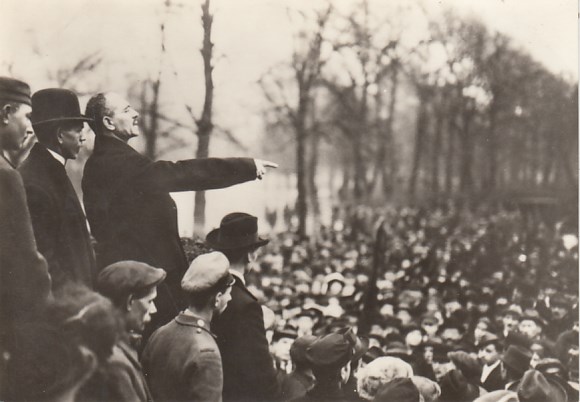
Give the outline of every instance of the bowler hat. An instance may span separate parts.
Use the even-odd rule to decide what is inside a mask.
[[[54,122],[67,121],[74,121],[87,122],[93,120],[81,114],[79,102],[75,93],[69,90],[57,88],[49,88],[35,92],[32,96],[32,112],[31,119],[33,126]]]
[[[220,227],[211,231],[206,237],[206,243],[211,247],[217,250],[231,250],[250,247],[260,247],[268,243],[270,240],[258,236],[257,218],[249,214],[240,212],[235,212],[227,215],[221,220]]]
[[[7,102],[15,102],[24,104],[31,105],[31,91],[29,85],[24,82],[12,78],[6,77],[0,77],[0,100]]]

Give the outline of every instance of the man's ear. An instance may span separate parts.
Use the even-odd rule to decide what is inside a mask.
[[[129,295],[126,300],[126,311],[131,311],[132,307],[132,303],[134,299],[133,296],[134,295]]]
[[[13,112],[13,108],[11,104],[7,103],[0,109],[0,119],[1,117],[3,123],[6,124],[8,123],[8,116]]]
[[[103,116],[102,118],[102,122],[105,128],[110,131],[114,131],[115,127],[111,117],[109,116]]]

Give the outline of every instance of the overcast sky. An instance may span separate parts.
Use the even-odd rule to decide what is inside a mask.
[[[200,111],[203,98],[202,64],[199,51],[203,37],[199,21],[201,0],[180,0],[181,6],[174,6],[170,15],[164,13],[163,0],[0,0],[0,74],[6,75],[11,65],[13,76],[29,81],[34,91],[53,84],[47,77],[47,71],[71,65],[87,54],[99,51],[103,59],[94,82],[86,82],[86,88],[124,91],[129,76],[144,78],[158,70],[160,49],[160,21],[166,21],[167,54],[163,67],[167,74],[164,81],[165,107],[182,110],[185,102],[192,104],[195,110]],[[256,82],[268,68],[289,58],[292,50],[293,23],[289,18],[288,8],[308,9],[325,3],[315,0],[212,0],[212,8],[215,14],[214,35],[216,59],[215,80],[215,120],[233,130],[242,141],[251,145],[261,128],[259,110],[262,100]],[[480,16],[490,27],[506,33],[552,71],[578,78],[578,18],[577,0],[424,0],[429,10],[434,13],[449,5],[464,13]],[[208,219],[211,227],[227,207],[216,201]],[[333,0],[339,9],[346,9],[358,2],[354,0]],[[394,0],[371,0],[372,5],[380,10]],[[224,154],[223,147],[213,146],[212,154]],[[250,196],[247,205],[250,209],[256,204]],[[179,1],[171,0],[174,5]]]

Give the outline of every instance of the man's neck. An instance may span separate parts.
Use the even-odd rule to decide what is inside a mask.
[[[206,321],[207,322],[211,322],[213,315],[213,309],[210,307],[212,306],[201,309],[195,307],[190,305],[187,309],[185,313],[193,315]]]
[[[231,265],[230,266],[230,271],[233,271],[244,277],[246,272],[246,265],[242,263],[235,263]]]
[[[64,166],[66,165],[66,161],[67,159],[60,153],[61,152],[56,150],[52,147],[46,146],[46,148],[54,159],[55,159],[59,162]]]
[[[108,131],[106,131],[102,133],[103,138],[104,137],[107,137],[115,139],[124,143],[128,143],[129,138],[125,139],[123,139],[119,137],[112,132]]]

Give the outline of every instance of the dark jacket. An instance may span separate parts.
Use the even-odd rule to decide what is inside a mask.
[[[497,390],[503,390],[506,384],[506,382],[502,375],[501,368],[501,362],[498,366],[493,369],[486,379],[482,384],[482,386],[485,390],[489,392]]]
[[[354,401],[358,401],[361,399],[351,399],[345,396],[343,392],[337,384],[332,385],[316,384],[306,395],[299,398],[293,399],[292,402],[331,402],[329,401],[338,402]]]
[[[138,360],[136,351],[124,341],[120,341],[114,346],[112,354],[105,362],[100,364],[98,370],[91,378],[81,389],[77,398],[79,401],[92,402],[106,402],[110,401],[123,402],[148,402],[153,400],[144,376],[141,365]]]
[[[231,294],[232,298],[224,312],[212,320],[212,330],[217,336],[217,342],[221,352],[224,370],[224,388],[223,395],[224,401],[272,401],[277,399],[279,394],[275,371],[272,359],[269,352],[268,342],[265,333],[262,309],[255,297],[251,294],[240,280],[236,280],[232,288]]]
[[[8,161],[0,155],[0,353],[4,354],[9,349],[8,345],[13,324],[19,319],[25,320],[41,309],[45,302],[50,292],[51,283],[45,259],[38,253],[26,200],[26,196],[21,177]],[[0,401],[5,399],[5,385],[3,381],[6,377],[4,364],[5,360],[0,361]]]
[[[77,196],[62,164],[53,157],[45,147],[37,143],[33,147],[28,157],[19,169],[26,189],[28,203],[36,240],[39,250],[47,260],[54,288],[58,287],[67,281],[71,281],[84,284],[92,289],[95,277],[95,261],[85,216]]]
[[[85,208],[92,232],[97,241],[97,263],[100,268],[121,260],[134,260],[144,262],[167,271],[167,279],[158,288],[157,306],[158,312],[153,318],[151,328],[156,328],[172,320],[186,304],[180,290],[180,281],[188,266],[185,254],[179,238],[176,206],[168,192],[216,189],[255,179],[256,171],[254,161],[248,158],[217,159],[213,158],[175,162],[161,161],[154,162],[140,154],[127,144],[118,139],[104,136],[96,136],[94,149],[85,166],[82,182]]]
[[[315,384],[315,380],[312,374],[309,375],[301,371],[295,371],[289,374],[279,372],[277,377],[280,385],[281,399],[285,401],[295,399],[305,395]]]
[[[154,399],[160,401],[182,401],[221,402],[223,381],[221,356],[213,335],[209,328],[209,323],[197,317],[182,313],[178,317],[155,332],[148,341],[142,356],[144,371]]]
[[[15,319],[37,310],[45,302],[50,291],[50,277],[48,273],[46,261],[38,252],[27,204],[25,191],[21,177],[18,173],[4,158],[0,156],[0,301],[0,322],[4,328]]]

